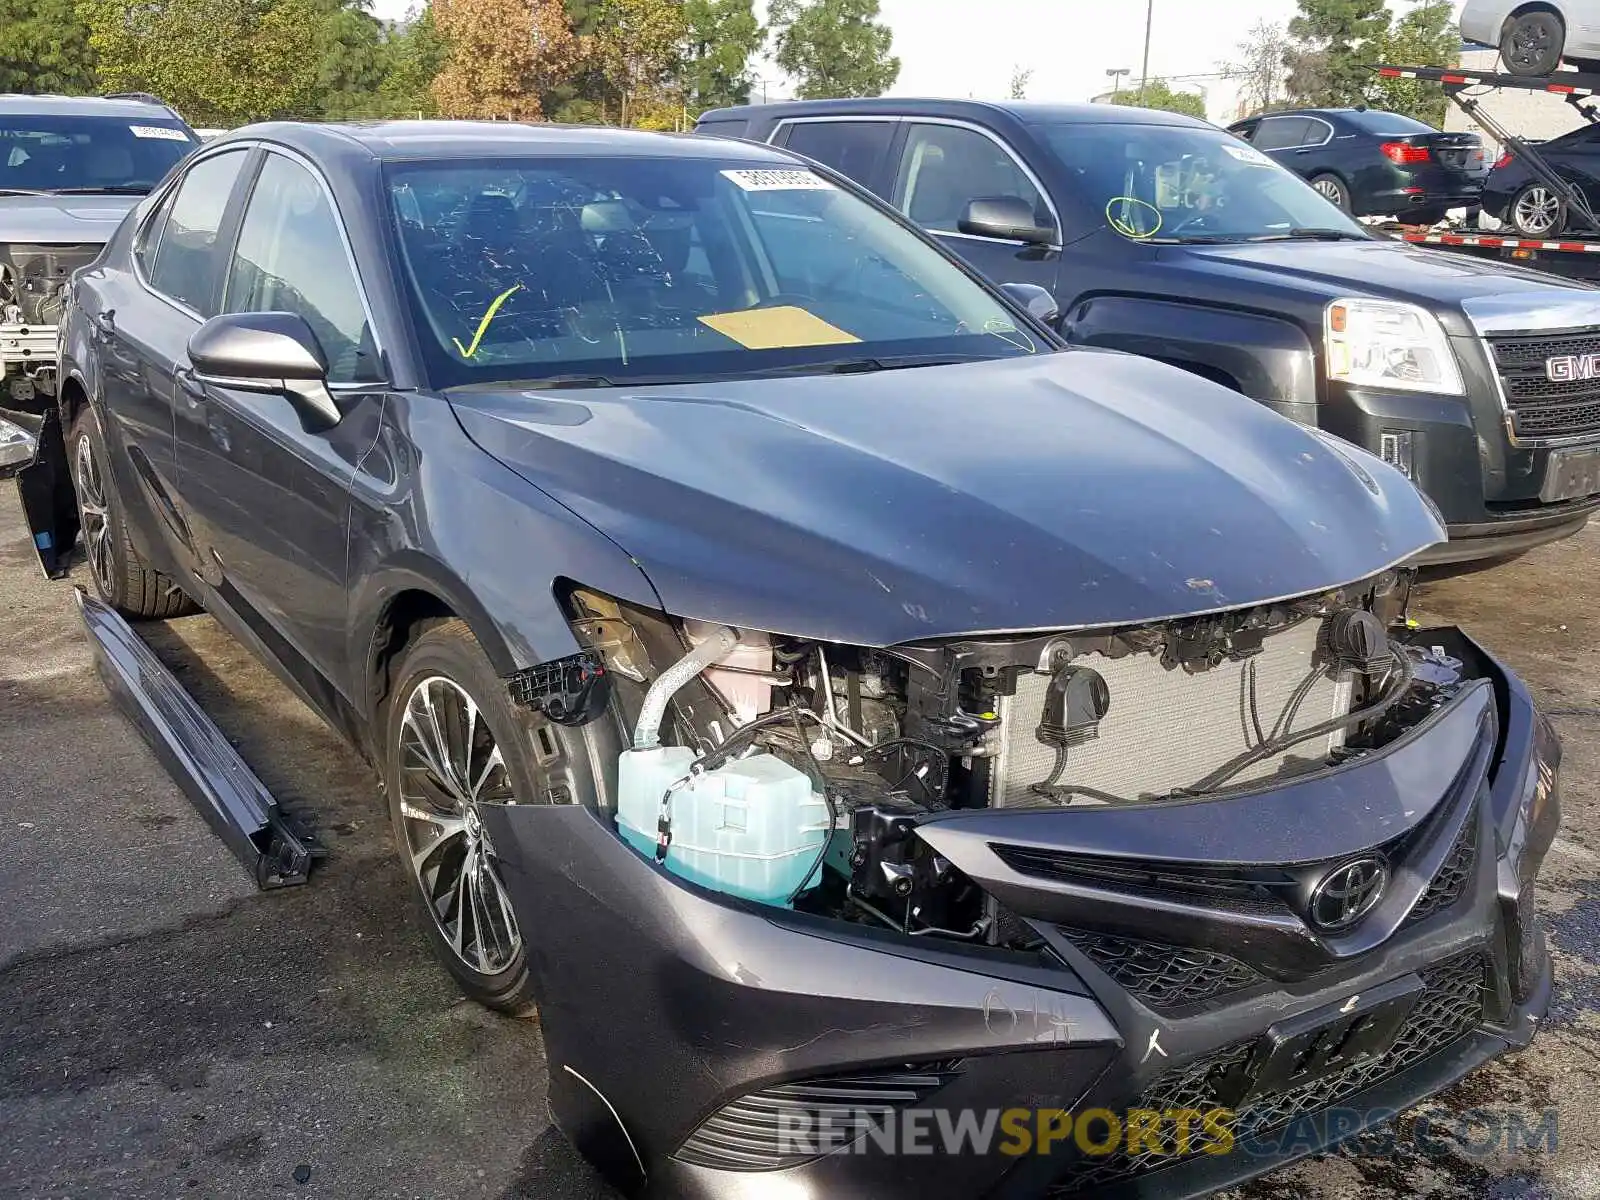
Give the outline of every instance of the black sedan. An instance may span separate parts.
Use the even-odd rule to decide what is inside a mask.
[[[1404,115],[1368,109],[1309,109],[1278,112],[1238,122],[1228,129],[1308,181],[1339,208],[1355,216],[1395,216],[1414,223],[1431,224],[1441,220],[1449,208],[1476,205],[1487,172],[1481,140],[1476,134],[1444,133]]]
[[[54,464],[69,480],[98,595],[132,618],[206,607],[375,765],[399,850],[441,960],[467,994],[507,1013],[538,1005],[555,1122],[613,1180],[634,1193],[702,1197],[1079,1195],[1116,1183],[1188,1196],[1256,1174],[1353,1132],[1349,1114],[1403,1108],[1530,1036],[1550,997],[1550,966],[1533,916],[1533,883],[1558,821],[1558,745],[1519,682],[1460,631],[1407,626],[1408,559],[1445,535],[1421,494],[1379,459],[1186,372],[1127,354],[1063,348],[1049,329],[855,185],[779,150],[713,139],[491,125],[254,126],[211,142],[143,204],[71,287]]]
[[[1533,239],[1556,239],[1569,229],[1590,233],[1587,227],[1572,217],[1566,198],[1533,174],[1522,160],[1507,152],[1495,163],[1483,190],[1482,211],[1509,224],[1522,237]],[[1600,212],[1600,126],[1590,125],[1537,145],[1538,155],[1561,177],[1576,186],[1593,211]]]

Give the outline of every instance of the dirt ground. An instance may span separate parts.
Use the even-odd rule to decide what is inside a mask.
[[[0,1197],[253,1197],[292,1193],[326,1197],[599,1198],[611,1195],[549,1127],[543,1098],[546,1066],[536,1023],[498,1019],[461,1000],[432,962],[367,771],[335,737],[205,615],[141,629],[277,796],[314,814],[330,854],[308,887],[260,895],[112,707],[94,671],[68,586],[40,577],[12,492],[0,493],[0,1131]],[[1493,569],[1431,581],[1421,593],[1419,618],[1464,625],[1525,676],[1565,738],[1564,829],[1546,868],[1542,899],[1558,965],[1557,995],[1549,1022],[1530,1051],[1482,1070],[1436,1102],[1442,1113],[1522,1114],[1529,1126],[1558,1110],[1558,1148],[1510,1153],[1432,1142],[1373,1157],[1326,1155],[1245,1188],[1248,1200],[1600,1200],[1600,835],[1600,527]]]

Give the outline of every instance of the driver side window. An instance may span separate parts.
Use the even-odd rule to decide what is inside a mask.
[[[365,314],[360,288],[342,238],[339,218],[318,178],[297,162],[276,153],[269,154],[257,179],[242,222],[225,294],[224,312],[293,312],[306,319],[328,358],[330,383],[374,382],[380,378],[378,354]]]
[[[987,135],[961,126],[913,123],[909,125],[897,181],[894,203],[910,219],[926,229],[947,233],[959,233],[958,224],[968,203],[977,198],[1016,197],[1030,205],[1040,226],[1055,226],[1045,199],[1008,151]]]

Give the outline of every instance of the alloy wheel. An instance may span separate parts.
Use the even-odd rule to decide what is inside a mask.
[[[399,734],[399,798],[408,855],[431,916],[454,954],[470,969],[486,976],[510,969],[522,947],[522,936],[495,862],[493,849],[480,821],[482,804],[515,802],[502,753],[472,696],[452,680],[437,675],[423,678],[406,698]]]
[[[1549,233],[1558,222],[1560,210],[1560,201],[1548,188],[1541,186],[1527,188],[1518,198],[1513,211],[1513,223],[1520,232],[1536,236]]]
[[[1339,185],[1336,181],[1329,179],[1323,179],[1318,181],[1313,185],[1316,191],[1325,198],[1336,204],[1341,200],[1341,190]]]
[[[1551,31],[1539,22],[1519,25],[1512,33],[1511,42],[1511,57],[1512,65],[1525,68],[1531,68],[1541,62],[1551,43]]]
[[[82,436],[78,441],[74,465],[74,475],[83,543],[91,571],[102,596],[108,597],[112,594],[113,569],[109,519],[109,508],[104,481],[88,436]]]

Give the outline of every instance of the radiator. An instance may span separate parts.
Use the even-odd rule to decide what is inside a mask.
[[[1194,784],[1256,744],[1244,679],[1249,663],[1254,663],[1256,705],[1262,727],[1269,735],[1297,689],[1315,669],[1318,677],[1297,710],[1291,728],[1299,731],[1350,711],[1351,683],[1318,666],[1317,653],[1319,621],[1309,619],[1265,639],[1259,655],[1194,674],[1163,667],[1159,657],[1139,652],[1115,659],[1092,653],[1073,661],[1100,673],[1108,685],[1111,703],[1094,739],[1070,749],[1058,784],[1085,786],[1129,800]],[[989,801],[995,808],[1052,803],[1029,789],[1048,779],[1055,762],[1055,747],[1039,743],[1036,732],[1051,677],[1032,673],[1020,678],[1015,695],[1001,699]],[[1289,760],[1321,759],[1344,743],[1343,730],[1295,746],[1286,753],[1241,770],[1231,785],[1275,774]]]

